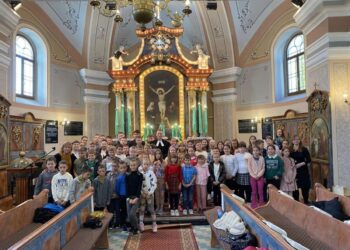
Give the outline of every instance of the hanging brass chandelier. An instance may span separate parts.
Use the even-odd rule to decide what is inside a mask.
[[[140,25],[141,29],[145,29],[145,25],[153,21],[155,26],[162,26],[162,22],[160,17],[160,13],[162,10],[166,10],[168,16],[172,21],[173,26],[177,27],[181,26],[182,22],[185,17],[190,15],[192,11],[190,7],[190,0],[182,0],[184,3],[184,7],[181,13],[175,12],[173,14],[169,8],[169,3],[173,0],[160,0],[156,1],[152,0],[90,0],[90,5],[98,9],[102,15],[109,17],[114,17],[114,21],[118,23],[123,23],[123,18],[120,10],[128,6],[132,6],[133,9],[132,12],[134,20]]]

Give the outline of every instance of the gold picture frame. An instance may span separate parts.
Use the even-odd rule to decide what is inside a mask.
[[[146,70],[140,75],[139,82],[139,87],[140,93],[139,93],[140,115],[140,124],[141,134],[143,135],[144,128],[146,123],[145,106],[145,85],[144,87],[146,77],[153,72],[158,71],[166,71],[170,72],[174,74],[178,77],[179,88],[178,92],[179,96],[179,124],[181,127],[181,132],[182,138],[185,138],[185,110],[184,105],[185,107],[184,100],[184,77],[182,73],[176,69],[173,68],[168,66],[154,66]]]

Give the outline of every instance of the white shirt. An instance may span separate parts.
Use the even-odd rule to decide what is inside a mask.
[[[229,178],[231,178],[235,176],[237,172],[237,165],[235,163],[235,156],[231,154],[227,155],[222,155],[221,154],[220,159],[224,164],[226,172],[226,176]]]
[[[107,154],[107,150],[101,150],[100,154],[103,159]]]
[[[237,165],[238,173],[243,174],[249,173],[248,172],[248,159],[252,156],[247,152],[243,154],[239,153],[235,154],[235,164]]]
[[[63,176],[60,172],[53,176],[51,183],[52,194],[54,201],[62,200],[67,201],[68,201],[69,197],[69,194],[73,179],[71,174],[67,173],[66,172]]]
[[[198,158],[199,155],[203,155],[206,159],[207,161],[208,157],[208,152],[207,152],[203,150],[202,151],[198,152],[200,151],[195,151],[195,154]]]
[[[117,157],[121,160],[124,161],[126,159],[126,155],[124,154],[120,154],[122,155],[114,155]]]
[[[157,187],[157,178],[154,173],[153,170],[149,169],[148,170],[148,171],[144,173],[143,174],[144,178],[142,186],[142,191],[147,193],[150,195],[154,193]]]
[[[215,181],[217,182],[219,179],[219,172],[220,164],[218,164],[214,163],[214,173]]]
[[[164,146],[164,144],[162,140],[158,140],[156,144],[157,148],[160,144],[163,148]]]

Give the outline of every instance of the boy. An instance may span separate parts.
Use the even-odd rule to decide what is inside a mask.
[[[192,207],[193,201],[193,187],[197,174],[197,169],[190,165],[191,157],[189,154],[186,154],[184,158],[184,165],[182,169],[182,176],[183,180],[182,184],[183,204],[184,208],[183,211],[183,215],[187,215],[188,214],[193,215],[193,205]]]
[[[108,154],[106,158],[102,161],[102,165],[104,165],[106,169],[107,173],[111,172],[113,167],[112,166],[112,165],[117,163],[118,158],[115,157],[115,147],[113,146],[109,146],[108,151],[107,149]]]
[[[100,165],[98,169],[98,176],[94,179],[93,183],[94,193],[95,211],[103,211],[110,203],[111,195],[110,184],[107,178],[106,177],[106,170],[105,166],[101,165]]]
[[[69,206],[69,193],[70,189],[73,179],[71,174],[67,172],[67,163],[64,159],[59,162],[59,168],[58,166],[59,172],[55,175],[53,176],[51,184],[52,194],[53,199],[55,203],[64,207],[65,208]]]
[[[42,190],[47,189],[49,190],[48,198],[48,202],[50,203],[54,203],[54,201],[52,195],[51,187],[51,183],[53,176],[57,174],[58,172],[55,167],[56,165],[56,161],[54,157],[49,157],[46,161],[46,170],[45,170],[39,175],[38,180],[35,186],[34,195],[38,195]]]
[[[220,161],[220,154],[221,153],[217,152],[213,154],[213,160],[209,165],[209,170],[211,181],[213,185],[213,192],[214,194],[213,199],[215,206],[221,206],[221,197],[220,184],[224,183],[226,175],[224,163]]]
[[[111,194],[112,192],[110,203],[107,208],[109,210],[107,211],[113,214],[113,216],[111,220],[110,219],[109,228],[111,229],[117,227],[116,215],[117,203],[117,195],[115,192],[115,186],[116,180],[118,176],[118,164],[114,163],[112,163],[112,171],[107,174],[107,178],[111,186]]]
[[[82,169],[85,165],[87,153],[87,148],[85,147],[81,147],[79,151],[79,158],[74,161],[74,166],[73,170],[74,172],[74,176],[76,177],[82,174]]]
[[[89,150],[88,153],[88,158],[85,163],[91,170],[90,178],[91,184],[93,181],[97,176],[98,167],[100,163],[99,162],[97,158],[96,160],[96,151],[92,150]]]
[[[146,206],[151,215],[152,219],[152,230],[154,233],[157,232],[156,215],[154,208],[154,193],[157,187],[157,178],[154,173],[150,168],[150,164],[149,160],[144,160],[143,163],[142,167],[143,173],[143,179],[141,195],[140,202],[140,212],[139,210],[140,218],[139,216],[140,222],[140,232],[144,231],[144,222],[143,224],[144,214]]]
[[[80,142],[76,140],[72,142],[72,152],[78,160],[79,156],[80,144]]]
[[[71,204],[80,199],[81,195],[87,191],[91,186],[90,175],[92,171],[89,167],[85,166],[84,166],[81,171],[81,175],[80,175],[73,179],[72,185],[70,189],[70,202]]]
[[[117,145],[116,148],[116,152],[115,156],[121,160],[125,161],[124,160],[126,159],[126,155],[124,154],[123,153],[123,147],[121,145]]]
[[[138,226],[136,213],[138,208],[139,200],[141,193],[142,184],[143,180],[143,175],[137,171],[138,167],[138,161],[134,158],[130,160],[130,170],[131,172],[127,175],[126,176],[126,198],[127,204],[128,218],[131,225],[131,227],[130,232],[135,235],[138,233]]]
[[[127,213],[126,204],[126,173],[128,169],[128,167],[126,163],[122,161],[122,162],[119,163],[119,174],[116,180],[114,189],[117,197],[116,218],[117,223],[123,228],[123,231],[127,231],[126,222]]]

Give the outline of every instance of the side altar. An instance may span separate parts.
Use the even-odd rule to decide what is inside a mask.
[[[143,30],[136,30],[136,34],[141,41],[138,50],[129,54],[122,45],[111,58],[111,65],[109,73],[115,81],[111,89],[115,95],[115,134],[121,132],[129,136],[138,128],[145,139],[150,135],[155,133],[158,129],[162,130],[164,135],[168,137],[176,137],[182,139],[188,136],[206,136],[208,132],[208,117],[207,94],[209,87],[208,77],[214,72],[208,65],[210,56],[206,55],[198,43],[193,51],[189,51],[180,44],[179,39],[183,33],[183,28],[169,28],[161,26]]]

